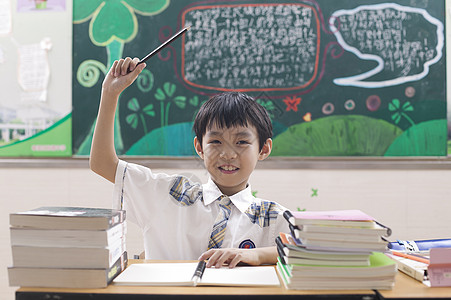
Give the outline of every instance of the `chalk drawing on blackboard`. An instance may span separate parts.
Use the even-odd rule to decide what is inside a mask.
[[[353,99],[349,99],[345,101],[344,106],[346,110],[351,111],[354,109],[355,109],[356,105],[354,100]]]
[[[301,97],[293,96],[291,97],[289,96],[285,98],[284,97],[283,101],[286,105],[286,110],[287,112],[293,110],[291,111],[297,112],[298,110],[298,106],[301,102]]]
[[[108,58],[106,63],[104,63],[89,59],[81,63],[77,72],[77,79],[82,86],[87,87],[91,87],[95,85],[100,78],[100,71],[105,74],[114,61],[122,58],[124,44],[130,42],[135,38],[138,31],[138,23],[135,13],[148,16],[158,14],[169,6],[169,0],[143,1],[132,1],[128,0],[120,1],[116,1],[96,2],[88,0],[79,0],[74,2],[73,13],[73,24],[79,24],[90,20],[89,35],[91,41],[94,45],[105,47]],[[115,148],[118,154],[124,153],[124,145],[119,122],[118,111],[116,111],[114,126],[114,140]],[[75,154],[84,155],[89,154],[92,141],[92,137],[95,125],[95,121]],[[133,124],[136,122],[132,121],[128,124]],[[140,77],[146,77],[147,73]]]
[[[131,113],[127,115],[125,119],[127,124],[129,124],[135,131],[138,127],[140,121],[143,128],[144,134],[148,134],[148,131],[145,119],[147,117],[155,117],[155,113],[154,109],[153,104],[149,104],[142,108],[137,98],[133,97],[127,102],[127,106]]]
[[[331,115],[326,117],[313,120],[315,121],[301,123],[290,126],[287,130],[283,132],[274,138],[273,149],[271,155],[278,156],[382,156],[397,137],[404,133],[399,127],[386,121],[365,116],[357,115]],[[392,153],[400,153],[395,150],[393,149]]]
[[[102,63],[98,61],[89,59],[82,62],[79,66],[76,75],[77,80],[80,85],[87,88],[93,87],[97,83],[100,78],[101,74],[105,75],[108,71],[107,67]]]
[[[414,108],[410,102],[411,101],[406,101],[401,106],[401,103],[399,99],[394,99],[389,103],[388,108],[388,110],[393,113],[391,117],[395,124],[399,124],[402,118],[406,119],[413,127],[415,125],[414,121],[409,117],[408,112],[410,112],[414,111]]]
[[[428,139],[428,131],[442,130],[443,123],[427,121],[444,118],[446,109],[444,84],[445,66],[444,56],[430,68],[428,76],[417,81],[397,86],[385,86],[377,90],[366,87],[338,86],[333,80],[363,73],[375,67],[378,62],[359,59],[355,54],[343,48],[329,27],[330,16],[341,9],[353,9],[362,3],[381,2],[368,0],[358,1],[303,0],[304,6],[280,1],[268,1],[220,0],[202,0],[197,2],[171,1],[167,9],[152,17],[145,16],[134,10],[139,26],[138,35],[128,43],[115,40],[107,47],[94,47],[88,26],[96,17],[97,12],[114,2],[110,1],[74,27],[74,72],[85,61],[91,59],[99,61],[98,73],[101,78],[111,59],[121,53],[128,57],[147,53],[149,40],[157,35],[160,42],[171,36],[173,30],[191,24],[193,37],[188,35],[153,60],[149,70],[155,74],[155,84],[145,92],[134,85],[121,96],[119,117],[123,141],[123,151],[118,154],[133,155],[197,156],[192,147],[192,120],[202,102],[212,95],[228,89],[245,91],[244,75],[261,73],[265,64],[265,54],[272,54],[281,48],[289,47],[290,39],[284,40],[287,44],[270,47],[267,53],[250,44],[247,56],[233,55],[247,48],[238,48],[244,36],[257,32],[257,46],[260,37],[257,31],[285,30],[296,21],[295,9],[308,15],[299,19],[304,24],[297,29],[307,38],[298,42],[311,43],[314,47],[301,50],[311,56],[302,77],[293,74],[293,64],[277,69],[274,78],[289,79],[281,91],[276,85],[266,86],[262,83],[250,86],[249,94],[267,109],[273,124],[274,150],[272,155],[289,156],[372,156],[416,154],[412,155],[436,155],[442,142],[442,138]],[[74,99],[84,99],[80,102],[74,101],[74,154],[89,154],[80,145],[90,146],[89,126],[94,123],[95,115],[83,115],[86,106],[96,112],[97,99],[100,79],[95,80],[93,88],[85,88],[74,78]],[[406,31],[417,35],[424,31],[430,55],[435,56],[437,42],[436,27],[420,14],[386,8],[386,12],[397,12],[412,18],[414,22],[405,25]],[[425,9],[444,24],[443,15],[444,0],[433,0]],[[355,46],[343,33],[350,16],[342,15],[343,22],[335,17],[333,22],[348,45]],[[393,75],[383,70],[361,82],[381,82]],[[415,7],[424,0],[398,0],[399,4]],[[246,66],[250,68],[246,72],[239,64],[243,58],[248,60]],[[211,53],[215,64],[223,59],[219,67],[206,59]],[[225,48],[210,46],[228,41]],[[414,143],[427,143],[426,147],[416,147]],[[254,14],[254,18],[243,18],[245,13]],[[199,52],[187,47],[191,40],[191,47],[199,47]],[[421,63],[421,69],[412,66],[410,71],[424,70]],[[182,73],[187,67],[194,74]],[[246,28],[253,22],[253,32]],[[198,60],[205,65],[193,65]],[[432,148],[429,142],[434,142],[437,148]],[[270,28],[266,22],[277,24]],[[326,103],[326,114],[321,110]],[[417,31],[409,30],[414,25]],[[262,85],[270,90],[261,90]],[[408,103],[415,109],[411,112]],[[148,0],[148,4],[159,2]]]
[[[384,3],[372,5],[365,5],[349,10],[338,10],[333,13],[329,25],[339,44],[346,50],[353,53],[361,59],[376,62],[377,66],[369,71],[349,77],[337,78],[333,81],[336,85],[353,86],[367,88],[377,88],[398,85],[408,82],[417,81],[428,75],[430,66],[436,63],[441,59],[444,45],[444,28],[443,23],[429,14],[426,10],[412,7],[403,6],[393,3]],[[429,29],[436,26],[435,30]]]
[[[378,110],[380,108],[381,104],[381,98],[377,95],[370,95],[366,100],[366,106],[369,111],[374,112]]]
[[[334,104],[330,102],[326,102],[324,105],[323,104],[322,111],[324,115],[328,115],[332,114],[335,110],[335,108]]]
[[[415,96],[416,91],[414,87],[410,86],[408,87],[406,87],[405,92],[406,97],[411,98]]]
[[[182,26],[191,26],[191,30],[187,33],[182,42],[181,67],[181,77],[187,84],[196,88],[220,91],[238,90],[243,91],[286,91],[304,89],[317,79],[319,62],[320,46],[320,21],[316,9],[312,6],[301,3],[285,4],[277,3],[263,4],[206,5],[191,7],[183,11],[181,19]]]

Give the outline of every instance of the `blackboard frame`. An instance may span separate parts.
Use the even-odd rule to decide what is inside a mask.
[[[261,170],[281,169],[294,170],[403,170],[451,170],[451,156],[444,157],[417,157],[413,158],[407,157],[386,158],[372,157],[331,157],[311,158],[287,157],[283,158],[275,157],[270,157],[264,161],[258,163],[256,169]],[[89,168],[89,159],[85,157],[78,157],[74,156],[66,158],[4,158],[0,159],[0,168],[24,169],[59,169],[63,168],[72,169],[84,169]],[[154,158],[132,157],[119,157],[129,162],[140,164],[155,169],[203,169],[203,165],[198,159],[190,157],[164,157]]]

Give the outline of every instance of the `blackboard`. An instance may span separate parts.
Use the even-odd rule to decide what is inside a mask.
[[[88,155],[99,102],[99,96],[104,75],[114,60],[125,56],[142,57],[184,26],[192,26],[188,32],[148,62],[148,67],[131,87],[121,94],[116,119],[116,150],[121,155],[168,156],[194,156],[192,121],[202,102],[220,91],[238,90],[248,93],[266,108],[274,125],[274,156],[442,156],[447,154],[445,31],[445,0],[411,0],[391,2],[373,0],[261,1],[128,1],[86,5],[86,1],[74,0],[73,55],[73,154]]]

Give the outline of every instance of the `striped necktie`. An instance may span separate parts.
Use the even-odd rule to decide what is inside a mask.
[[[217,248],[221,248],[224,239],[226,226],[231,212],[231,201],[229,197],[223,195],[215,201],[220,201],[219,204],[220,211],[215,221],[210,238],[208,246],[208,249]]]

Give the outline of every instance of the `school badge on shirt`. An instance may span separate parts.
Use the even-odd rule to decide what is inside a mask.
[[[256,248],[255,244],[252,240],[248,239],[247,239],[243,241],[242,241],[239,246],[239,248],[249,249]]]

